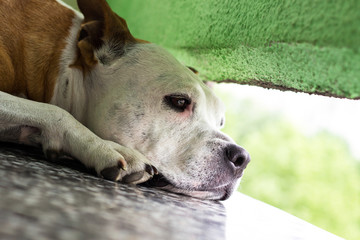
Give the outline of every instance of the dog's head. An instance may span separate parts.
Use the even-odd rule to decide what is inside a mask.
[[[150,186],[160,187],[172,191],[201,198],[214,199],[226,199],[234,189],[250,159],[248,153],[227,136],[219,130],[224,124],[224,108],[221,102],[205,84],[191,70],[180,63],[166,51],[156,45],[137,40],[131,35],[126,25],[125,21],[112,12],[105,0],[97,1],[93,0],[87,1],[78,0],[79,6],[85,17],[84,23],[80,32],[78,46],[81,54],[77,64],[81,64],[82,68],[89,69],[88,77],[93,84],[98,85],[94,98],[89,100],[89,104],[93,109],[89,111],[88,126],[100,136],[137,150],[145,155],[158,170],[159,174],[146,183]]]

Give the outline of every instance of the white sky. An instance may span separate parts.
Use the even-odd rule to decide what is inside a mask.
[[[341,137],[347,141],[352,152],[355,157],[360,158],[360,100],[352,100],[333,98],[306,94],[304,93],[284,92],[277,90],[270,90],[259,87],[230,84],[218,84],[214,86],[223,92],[225,91],[237,101],[244,99],[249,99],[261,107],[265,107],[269,112],[279,112],[290,120],[297,126],[307,133],[311,134],[324,129]],[[231,111],[228,106],[226,111]]]

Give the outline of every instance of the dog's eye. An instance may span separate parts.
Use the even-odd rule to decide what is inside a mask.
[[[170,96],[165,96],[164,100],[166,104],[172,108],[174,110],[179,112],[183,112],[191,103],[191,101],[189,97],[181,95],[168,95]]]

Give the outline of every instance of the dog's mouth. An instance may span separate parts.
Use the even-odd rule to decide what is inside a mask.
[[[224,200],[228,199],[233,191],[234,187],[234,183],[232,182],[228,184],[211,189],[201,190],[186,189],[180,188],[173,184],[160,173],[159,173],[152,178],[145,182],[139,185],[149,187],[158,188],[163,190],[193,197],[202,199],[215,200]]]

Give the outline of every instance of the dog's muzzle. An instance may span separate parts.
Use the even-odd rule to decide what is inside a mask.
[[[223,167],[232,169],[229,171],[223,171],[226,172],[232,172],[231,176],[225,175],[223,179],[228,179],[228,181],[224,182],[217,186],[209,182],[203,184],[203,186],[209,186],[195,189],[186,189],[178,187],[177,184],[170,181],[161,173],[154,175],[154,177],[148,181],[142,184],[143,185],[149,187],[153,187],[160,188],[165,190],[199,198],[217,200],[225,200],[230,197],[231,194],[235,188],[237,180],[242,177],[244,170],[250,161],[250,156],[248,152],[243,148],[235,144],[230,143],[222,149],[222,158],[224,161]]]

